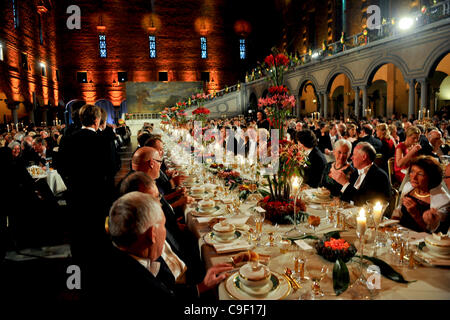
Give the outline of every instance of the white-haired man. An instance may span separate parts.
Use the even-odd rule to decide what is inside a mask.
[[[94,292],[93,298],[102,293],[101,299],[105,298],[109,303],[116,302],[131,302],[135,304],[141,302],[152,303],[176,299],[185,300],[195,299],[200,293],[210,290],[227,277],[224,272],[232,269],[231,265],[221,264],[211,267],[201,283],[195,286],[176,284],[174,277],[168,266],[161,257],[164,248],[166,236],[165,217],[158,201],[151,195],[139,192],[132,192],[124,195],[114,202],[109,213],[109,231],[113,245],[110,253],[104,262],[105,266],[93,286]]]

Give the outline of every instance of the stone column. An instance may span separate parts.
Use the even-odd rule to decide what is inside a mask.
[[[363,117],[366,116],[366,110],[368,106],[367,86],[365,85],[359,87],[363,94],[362,97],[362,113]],[[372,113],[373,115],[373,111],[372,109]]]
[[[420,108],[423,109],[429,109],[429,105],[428,107],[427,104],[428,100],[427,79],[423,78],[425,79],[419,79],[420,87],[421,87],[420,96]]]
[[[414,79],[410,79],[408,80],[409,90],[408,111],[408,119],[410,119],[415,113],[415,81]]]
[[[357,119],[361,118],[360,117],[359,110],[359,87],[353,87],[353,89],[355,92],[355,99],[354,112]]]
[[[326,92],[323,92],[323,99],[324,113],[324,117],[327,118],[328,116],[328,94],[330,93]]]
[[[324,103],[323,94],[319,93],[318,95],[319,101],[318,101],[319,103],[319,107],[317,108],[321,115],[322,116],[324,116]]]
[[[11,103],[8,103],[7,107],[11,110],[11,114],[12,118],[14,124],[18,124],[18,112],[19,104],[15,102]]]

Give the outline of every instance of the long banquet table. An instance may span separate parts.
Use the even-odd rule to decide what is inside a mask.
[[[430,266],[426,264],[419,264],[414,270],[407,265],[399,264],[394,255],[388,252],[388,245],[377,250],[377,257],[389,264],[397,271],[401,273],[405,279],[412,282],[405,284],[398,283],[381,276],[379,289],[372,290],[369,298],[384,300],[410,300],[414,299],[429,300],[450,300],[450,273],[448,267]],[[252,248],[253,251],[270,256],[268,266],[271,271],[283,274],[286,267],[294,268],[294,256],[300,250],[306,258],[306,270],[309,264],[319,264],[328,266],[328,271],[325,279],[320,283],[325,295],[322,299],[355,299],[350,288],[339,296],[334,293],[332,276],[333,264],[324,259],[316,253],[315,249],[303,250],[293,242],[288,251],[281,251],[275,242],[274,246],[266,245],[268,232],[281,235],[292,228],[292,225],[273,225],[266,220],[263,227],[263,232],[266,236],[259,245]],[[197,208],[197,201],[186,208],[185,215],[187,226],[198,238],[202,256],[207,268],[218,263],[231,262],[231,257],[239,252],[233,252],[218,254],[213,247],[205,242],[205,236],[212,231],[207,221],[199,222],[198,218],[191,214]],[[230,218],[248,218],[246,224],[254,228],[255,224],[252,217],[252,208],[256,203],[241,202],[238,215],[225,213],[224,204],[215,198],[217,204],[224,213],[221,217]],[[291,300],[304,299],[310,292],[311,282],[301,283],[301,288],[297,290],[291,290],[289,294],[283,298]],[[173,149],[172,156],[168,154],[171,163],[176,164],[176,160],[184,150],[178,149],[174,141],[179,139],[171,139],[164,133],[163,138],[169,149]],[[322,205],[309,203],[306,208],[307,213],[321,217],[322,222],[326,220],[326,212]],[[341,237],[358,247],[355,230],[350,223],[341,233]],[[350,284],[354,283],[359,275],[359,264],[354,259],[347,263],[350,275]],[[364,255],[373,256],[370,244],[373,240],[373,229],[368,229]],[[232,299],[223,282],[218,287],[218,297],[222,300]],[[418,241],[425,234],[418,234],[411,231],[405,235],[411,241]],[[319,237],[325,233],[336,229],[332,227],[320,230],[320,225],[316,232],[304,230]],[[188,153],[184,160],[184,168],[191,168],[193,164]],[[315,240],[303,240],[312,246]],[[191,174],[203,175],[203,171]],[[244,232],[243,236],[244,240],[249,235]],[[354,207],[347,210],[359,210]],[[208,170],[204,166],[202,170]],[[301,224],[300,228],[305,228]]]
[[[410,281],[417,280],[408,284],[400,284],[381,276],[380,290],[373,290],[372,299],[391,300],[417,300],[445,300],[450,299],[450,270],[445,267],[437,267],[418,265],[416,269],[411,269],[406,265],[395,264],[392,255],[387,252],[387,248],[378,248],[377,257],[388,263],[396,270],[401,273],[406,280]],[[212,246],[205,243],[204,236],[212,230],[207,223],[199,223],[195,217],[190,214],[192,207],[186,210],[186,218],[189,229],[198,237],[202,255],[207,268],[215,264],[231,261],[231,257],[238,253],[217,254]],[[296,250],[301,250],[295,243],[291,245],[288,252],[282,254],[280,248],[276,243],[272,246],[266,245],[267,237],[263,239],[262,244],[253,248],[253,251],[270,256],[269,269],[283,274],[285,267],[294,268],[293,256]],[[327,261],[320,256],[319,256],[314,249],[305,251],[306,259],[306,265],[310,263],[319,263],[327,265],[329,270],[325,279],[320,283],[325,295],[324,299],[353,299],[352,291],[348,290],[339,296],[334,293],[332,278],[333,263]],[[292,292],[285,298],[292,300],[305,298],[310,289],[311,283],[301,283],[302,288]],[[286,225],[274,226],[266,221],[263,227],[264,234],[273,231],[281,234],[290,229],[293,225]],[[341,237],[358,246],[354,227],[348,226],[346,231],[341,231]],[[358,262],[348,262],[350,273],[350,283],[354,282],[357,277]],[[255,226],[250,213],[250,206],[244,203],[241,207],[241,212],[239,216],[249,216],[248,225]],[[325,218],[326,214],[324,208],[313,207],[307,206],[307,212]],[[219,287],[219,299],[224,300],[232,299],[222,283]],[[364,254],[373,256],[373,249],[370,245],[371,231],[367,231],[369,236],[365,245]],[[321,231],[316,234],[319,238],[324,233],[337,229],[332,228]],[[304,240],[312,245],[314,240]]]

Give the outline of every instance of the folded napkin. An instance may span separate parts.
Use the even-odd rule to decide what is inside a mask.
[[[420,232],[409,231],[407,236],[408,238],[409,244],[417,245],[422,242],[424,242],[424,240],[429,234],[425,232]]]
[[[399,220],[391,219],[383,221],[379,225],[379,227],[386,227],[391,225],[398,224],[399,222]]]
[[[246,241],[244,240],[238,240],[231,243],[217,244],[213,244],[214,248],[218,254],[230,253],[231,252],[242,251],[251,249],[253,246]]]
[[[215,216],[198,217],[196,217],[197,222],[200,224],[207,223],[211,221],[212,219],[223,218],[223,216],[221,215],[218,216],[214,215]]]
[[[301,249],[306,250],[311,250],[314,248],[312,247],[303,240],[296,240],[294,241]]]
[[[326,223],[322,224],[322,223],[317,227],[315,228],[315,232],[318,233],[326,233],[328,232],[342,230],[339,228],[335,228],[333,224]]]
[[[249,218],[249,216],[244,216],[246,217],[231,217],[226,219],[227,222],[236,226],[244,225],[247,221]]]

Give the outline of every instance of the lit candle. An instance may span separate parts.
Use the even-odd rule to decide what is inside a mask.
[[[7,132],[9,133],[10,132],[9,125],[8,123],[7,125]]]
[[[362,237],[364,234],[366,230],[366,219],[365,212],[364,208],[361,208],[360,212],[359,210],[359,215],[357,218],[357,233],[359,237]]]
[[[18,123],[16,123],[16,131],[20,131],[18,129]]]
[[[427,110],[427,118],[431,117],[430,116],[430,110]]]
[[[381,203],[377,201],[374,207],[373,208],[373,217],[374,221],[376,224],[377,226],[380,222],[382,217],[382,207]]]
[[[296,176],[295,175],[292,179],[292,190],[294,194],[298,194],[297,193],[300,187],[299,178]]]

